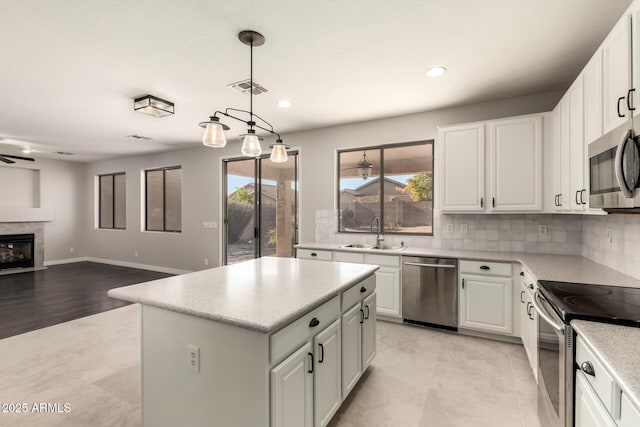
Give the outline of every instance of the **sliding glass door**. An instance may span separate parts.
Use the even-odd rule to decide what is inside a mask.
[[[298,225],[297,211],[298,187],[298,152],[289,152],[288,161],[283,163],[272,163],[266,155],[256,159],[226,159],[223,164],[224,186],[223,203],[224,207],[223,236],[223,264],[232,264],[246,260],[263,256],[293,257]]]

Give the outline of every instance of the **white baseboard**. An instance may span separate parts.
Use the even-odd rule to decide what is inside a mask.
[[[107,264],[120,266],[140,269],[161,272],[171,274],[184,274],[189,273],[192,271],[159,266],[149,265],[116,260],[97,258],[92,257],[88,257],[84,260],[92,262]]]
[[[55,260],[44,261],[43,266],[49,266],[67,264],[80,262],[87,261],[89,257],[78,257],[76,258],[71,258],[67,259]]]

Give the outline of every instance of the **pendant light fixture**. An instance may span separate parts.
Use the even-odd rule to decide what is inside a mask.
[[[365,181],[370,175],[373,168],[373,165],[368,158],[365,150],[362,157],[358,163],[356,164],[357,168],[358,175]]]
[[[203,144],[208,147],[224,147],[227,142],[223,131],[231,129],[228,126],[220,122],[219,115],[231,118],[246,124],[248,128],[246,134],[242,135],[243,141],[241,152],[244,156],[251,157],[257,157],[261,155],[262,151],[260,143],[263,139],[256,134],[256,128],[274,135],[277,137],[270,159],[274,162],[285,162],[287,159],[286,147],[282,141],[281,136],[276,132],[271,124],[253,112],[253,91],[254,87],[253,78],[253,48],[258,47],[264,44],[265,40],[264,36],[257,32],[249,30],[245,30],[238,34],[238,39],[244,44],[250,46],[250,85],[249,89],[250,101],[250,111],[232,108],[228,108],[224,111],[217,111],[206,121],[198,124],[205,129],[202,139]],[[244,119],[233,114],[239,114],[247,116]],[[260,124],[255,121],[258,120]]]

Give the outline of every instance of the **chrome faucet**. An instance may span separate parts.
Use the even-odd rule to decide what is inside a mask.
[[[376,247],[379,248],[381,247],[381,242],[384,241],[384,235],[382,235],[381,230],[381,226],[380,219],[378,216],[374,216],[371,222],[371,230],[372,232],[376,232]],[[376,227],[374,231],[374,226]]]

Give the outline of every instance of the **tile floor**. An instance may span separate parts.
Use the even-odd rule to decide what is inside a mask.
[[[470,427],[497,426],[521,427],[538,426],[536,411],[536,387],[521,346],[403,325],[378,322],[378,353],[371,367],[335,417],[330,427],[423,426],[445,427],[450,426]],[[133,305],[28,333],[0,340],[0,403],[52,403],[71,403],[71,413],[0,413],[0,427],[140,426],[139,337],[139,306]]]

